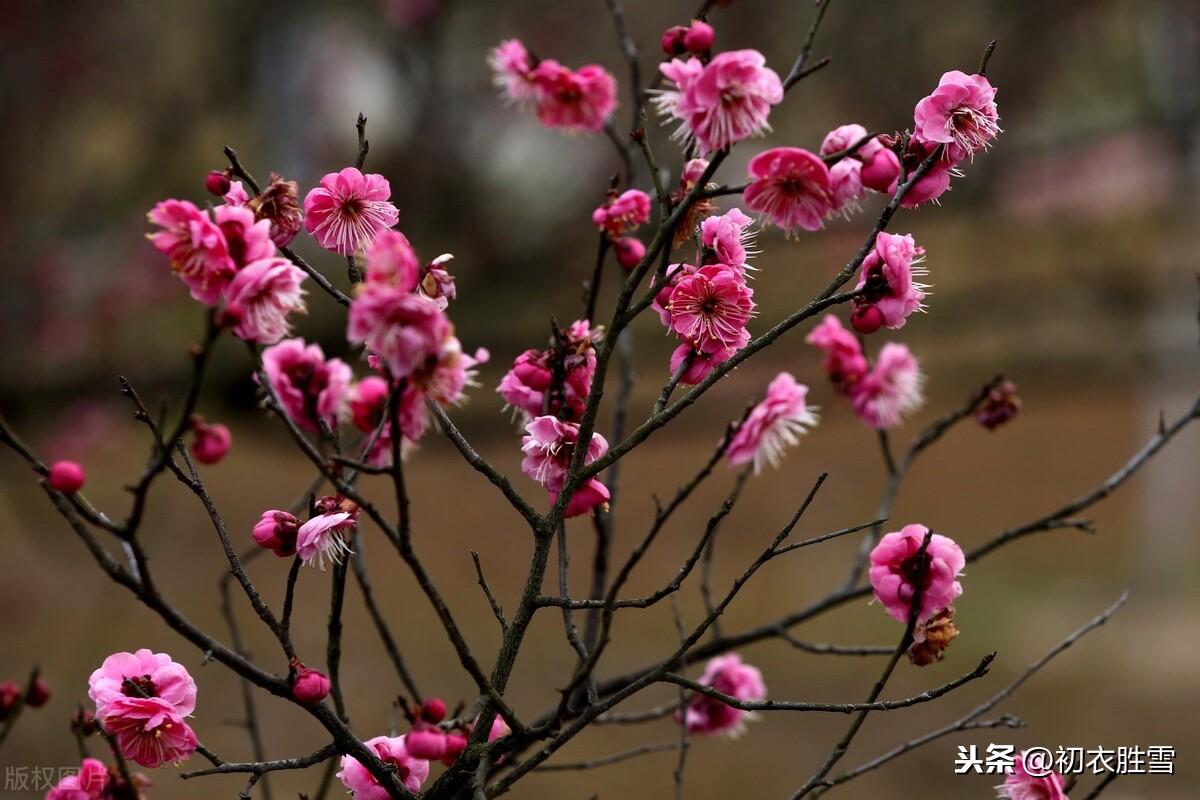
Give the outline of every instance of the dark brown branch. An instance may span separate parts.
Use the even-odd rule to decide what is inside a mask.
[[[479,556],[476,551],[472,550],[470,552],[476,571],[478,583],[482,590],[501,629],[502,635],[507,633],[508,625],[503,612],[502,608],[493,593],[484,576]]]
[[[678,744],[671,742],[648,744],[609,755],[585,761],[556,764],[544,764],[537,768],[534,772],[546,772],[579,771],[607,766],[629,760],[644,755],[674,750],[678,749]]]
[[[708,686],[674,673],[665,673],[660,680],[682,686],[689,690],[720,701],[732,707],[748,711],[785,711],[818,712],[850,714],[858,712],[889,711],[908,707],[932,701],[970,682],[986,675],[996,654],[992,652],[986,655],[973,670],[945,684],[913,696],[896,700],[872,701],[861,703],[828,703],[766,700],[760,701],[744,701]]]
[[[184,780],[216,774],[249,773],[260,775],[276,771],[305,769],[333,758],[338,752],[336,745],[330,744],[308,755],[286,759],[242,763],[226,762],[210,768],[180,773],[180,778]]]
[[[418,688],[381,611],[377,605],[367,571],[362,539],[356,531],[354,542],[354,552],[351,557],[355,575],[367,609],[386,652],[407,692],[415,699],[423,697]]]

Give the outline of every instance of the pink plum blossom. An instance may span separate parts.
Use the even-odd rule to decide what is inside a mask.
[[[819,230],[833,206],[833,191],[829,169],[820,157],[802,148],[790,147],[778,147],[759,153],[749,162],[748,169],[751,180],[744,193],[744,198],[749,208],[767,217],[778,227],[790,233],[799,228],[811,231]]]
[[[156,249],[168,255],[172,269],[188,287],[193,298],[209,306],[217,306],[223,292],[237,271],[237,267],[229,254],[225,238],[220,228],[208,215],[186,200],[169,199],[156,204],[148,214],[148,220],[161,229],[147,236]]]
[[[973,157],[976,152],[989,146],[990,142],[1001,132],[998,122],[998,113],[994,98],[996,91],[985,76],[979,74],[969,75],[958,70],[953,70],[943,74],[936,89],[916,105],[914,113],[915,130],[914,136],[926,142],[946,145],[946,158],[954,163]]]
[[[716,262],[726,264],[738,270],[745,270],[748,266],[747,262],[751,252],[748,248],[752,246],[754,238],[752,227],[753,220],[736,207],[724,214],[707,217],[700,223],[701,241],[704,248],[712,250],[715,255]]]
[[[905,416],[919,408],[924,401],[923,390],[924,377],[916,359],[905,345],[891,342],[884,345],[870,371],[852,387],[851,398],[855,412],[864,423],[876,429],[885,429],[896,426]]]
[[[199,745],[195,734],[173,705],[160,697],[125,696],[115,700],[108,705],[102,720],[104,730],[115,738],[122,756],[148,768],[157,768],[169,763],[179,763],[190,757]]]
[[[552,493],[557,493],[562,489],[578,441],[579,425],[562,421],[553,416],[545,415],[531,420],[525,427],[527,434],[523,438],[522,450],[525,454],[521,467],[526,474]],[[593,433],[583,464],[589,464],[607,453],[608,445],[604,437],[598,433]]]
[[[766,698],[767,691],[760,670],[744,663],[738,654],[730,653],[710,659],[698,682],[742,701],[760,701]],[[681,714],[677,713],[677,720],[685,724],[689,733],[701,735],[720,734],[737,737],[744,729],[744,721],[751,716],[749,712],[730,706],[720,700],[696,693],[690,696]]]
[[[104,800],[112,794],[107,791],[110,781],[110,774],[103,762],[93,758],[84,758],[76,774],[64,776],[45,794],[45,800]]]
[[[573,71],[552,59],[542,60],[529,74],[537,88],[536,111],[539,120],[544,126],[578,132],[593,133],[601,130],[618,103],[616,79],[599,65],[587,65]]]
[[[669,363],[670,372],[673,376],[690,356],[690,362],[680,377],[680,383],[687,385],[695,385],[704,380],[717,367],[733,356],[736,351],[733,347],[726,347],[714,340],[698,351],[689,343],[680,344],[672,353]]]
[[[356,514],[348,511],[335,511],[337,512],[317,514],[298,528],[296,539],[296,550],[303,563],[325,571],[325,562],[339,563],[344,555],[350,551],[347,538],[357,524]]]
[[[308,275],[286,258],[273,257],[251,262],[235,276],[226,291],[226,313],[233,321],[233,333],[244,340],[261,344],[275,344],[285,337],[290,330],[289,315],[293,313],[304,313],[306,308],[303,298],[305,293],[301,285]]]
[[[395,225],[399,216],[396,208],[390,201],[390,185],[387,179],[377,174],[364,174],[354,167],[347,167],[336,173],[328,173],[321,179],[320,186],[309,191],[304,200],[305,228],[323,248],[344,255],[352,255],[360,248],[369,246],[380,232]]]
[[[323,351],[318,344],[306,344],[302,338],[286,339],[262,352],[263,368],[269,383],[288,417],[303,430],[314,432],[319,430],[318,419],[331,429],[336,427],[342,415],[352,376],[351,368],[338,358],[325,359]]]
[[[589,513],[597,507],[604,507],[611,498],[611,494],[607,487],[599,480],[592,477],[576,490],[572,495],[564,511],[564,518],[571,518]],[[551,491],[550,496],[551,502],[556,501],[558,493]]]
[[[366,747],[374,751],[379,758],[394,771],[398,779],[410,792],[417,793],[428,776],[430,767],[427,760],[415,758],[406,749],[404,736],[395,737],[379,736],[364,742]],[[346,755],[341,758],[341,769],[336,775],[351,793],[354,800],[388,800],[391,796],[362,763],[352,756]]]
[[[924,248],[918,246],[910,234],[899,235],[882,232],[877,235],[873,248],[863,260],[856,289],[865,292],[854,300],[856,310],[864,306],[872,306],[877,309],[883,326],[894,330],[903,327],[908,316],[923,308],[926,285],[914,281],[912,277],[927,274],[926,270],[917,266],[924,258]],[[863,333],[872,332],[858,328]]]
[[[901,168],[899,156],[889,147],[885,146],[877,136],[857,150],[857,159],[862,163],[861,176],[862,184],[867,188],[877,192],[888,193],[900,174]]]
[[[713,153],[752,136],[757,136],[770,129],[768,119],[771,108],[783,99],[783,88],[777,73],[765,66],[765,58],[754,49],[721,52],[705,65],[699,58],[675,59],[660,66],[660,71],[673,87],[659,92],[655,100],[659,113],[680,120],[681,124],[675,135],[685,141],[695,140],[702,155]]]
[[[722,346],[740,348],[748,339],[746,325],[754,313],[753,291],[746,285],[744,276],[728,265],[715,264],[703,267],[680,278],[671,293],[667,307],[670,313],[672,330],[696,348],[703,349],[711,342],[719,342]]]
[[[217,224],[225,238],[228,254],[238,269],[242,269],[252,262],[273,257],[276,253],[276,248],[270,237],[271,224],[269,220],[257,220],[253,211],[244,205],[226,205],[218,206],[213,212]]]
[[[935,201],[950,188],[951,177],[962,174],[956,170],[956,162],[945,158],[937,158],[931,166],[907,191],[901,202],[903,208],[914,208],[927,202]],[[931,156],[938,145],[934,143],[922,141],[914,137],[909,139],[909,147],[903,158],[903,163],[910,175],[914,174],[924,161]],[[899,184],[900,172],[898,169],[887,189],[887,194],[895,196]]]
[[[379,357],[396,380],[406,378],[430,359],[436,357],[451,330],[449,320],[435,301],[397,286],[375,283],[368,283],[361,286],[350,307],[348,318],[347,338],[353,343],[365,345],[368,350]]]
[[[490,52],[488,61],[494,73],[494,81],[509,102],[520,105],[530,103],[536,100],[539,94],[539,89],[531,74],[532,70],[530,57],[523,43],[516,39],[504,40]]]
[[[1017,757],[1013,770],[1005,779],[1005,783],[997,787],[997,797],[1003,800],[1069,800],[1062,775],[1051,770],[1047,774],[1035,776],[1030,773],[1030,768],[1026,761],[1027,753],[1022,751]],[[1046,768],[1035,766],[1032,771],[1040,773],[1046,772]]]
[[[921,561],[917,557],[929,529],[921,524],[908,524],[898,531],[885,534],[871,551],[869,575],[875,597],[883,604],[887,614],[901,623],[909,623],[918,579],[922,578],[921,603],[917,623],[925,622],[951,605],[964,591],[957,579],[965,565],[965,557],[960,547],[950,538],[933,533]]]
[[[404,291],[415,291],[421,274],[421,264],[407,237],[399,231],[388,229],[379,232],[366,252],[366,282],[392,285]]]
[[[442,310],[446,309],[451,301],[456,299],[457,293],[454,277],[444,266],[454,259],[453,254],[446,253],[436,258],[427,266],[424,277],[420,281],[419,290],[426,296],[434,300]]]
[[[869,365],[858,340],[852,333],[845,329],[835,315],[829,313],[806,337],[806,342],[817,347],[825,352],[824,371],[839,392],[847,395],[868,372]]]
[[[230,181],[229,188],[222,196],[224,205],[232,207],[245,206],[250,202],[251,198],[241,181]]]
[[[635,229],[648,221],[651,207],[650,197],[644,192],[636,189],[630,189],[618,195],[611,196],[605,204],[596,208],[592,215],[592,222],[611,239],[616,239]]]
[[[496,390],[511,408],[520,413],[524,420],[547,413],[569,420],[581,418],[585,408],[596,366],[595,344],[600,338],[602,331],[591,327],[587,320],[577,320],[563,332],[563,341],[544,351],[533,349],[525,351],[514,360],[512,368],[504,375]],[[564,375],[562,389],[547,396],[553,380],[552,364],[560,360]]]
[[[369,376],[356,383],[349,391],[347,397],[347,405],[352,423],[362,432],[369,433],[375,430],[383,420],[383,416],[389,392],[387,381],[378,376]]]
[[[814,408],[807,404],[808,387],[798,383],[790,373],[781,372],[769,384],[765,398],[756,405],[737,429],[725,453],[731,465],[753,464],[756,474],[766,462],[777,467],[785,449],[798,443],[800,435],[818,423]]]
[[[147,697],[159,699],[166,703],[180,716],[189,716],[195,709],[197,692],[195,683],[186,669],[165,653],[155,653],[147,649],[140,649],[133,653],[120,652],[107,656],[102,665],[89,676],[89,698],[96,704],[96,717],[105,719],[112,704],[127,697]],[[127,680],[135,686],[136,690],[128,685]]]
[[[855,212],[861,209],[861,201],[865,194],[862,179],[862,163],[852,158],[842,158],[830,168],[830,215],[839,215],[847,219]]]
[[[263,512],[259,520],[252,529],[252,535],[256,543],[263,548],[271,550],[279,557],[289,557],[295,555],[297,534],[300,524],[299,519],[288,511],[274,509]]]

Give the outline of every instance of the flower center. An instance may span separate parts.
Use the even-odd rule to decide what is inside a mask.
[[[157,697],[156,688],[149,674],[140,676],[128,676],[124,678],[122,689],[124,695],[132,697]]]
[[[899,571],[905,582],[915,587],[923,577],[927,583],[931,557],[928,553],[924,553],[920,559],[915,555],[905,560],[901,565]]]

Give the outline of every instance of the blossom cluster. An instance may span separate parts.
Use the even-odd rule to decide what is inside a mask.
[[[387,178],[349,167],[327,174],[299,201],[299,185],[276,175],[253,197],[229,171],[210,173],[204,184],[222,202],[206,210],[187,200],[165,199],[150,210],[151,242],[218,325],[260,350],[259,389],[299,436],[340,448],[343,433],[356,432],[357,470],[387,469],[419,443],[443,409],[462,403],[488,351],[465,352],[447,310],[458,295],[448,253],[425,263],[397,225],[399,217]],[[758,309],[751,289],[756,221],[738,206],[723,212],[701,185],[733,144],[769,132],[771,110],[783,100],[786,84],[755,49],[714,52],[715,30],[702,19],[666,30],[653,102],[687,152],[674,193],[658,190],[664,216],[685,202],[676,230],[663,232],[663,256],[646,300],[676,344],[669,360],[672,384],[699,385],[752,342],[749,326]],[[855,123],[831,129],[816,152],[791,146],[769,148],[750,159],[742,198],[744,207],[789,234],[820,229],[834,216],[851,217],[871,192],[897,197],[906,208],[937,200],[959,170],[1000,133],[993,89],[985,76],[952,71],[916,106],[911,133],[880,136]],[[877,233],[860,256],[847,326],[830,313],[805,338],[823,353],[825,376],[866,426],[881,431],[896,427],[923,404],[923,372],[906,345],[888,341],[869,359],[862,337],[904,327],[912,314],[925,309],[924,250],[910,234]],[[571,470],[604,459],[610,444],[600,433],[583,434],[597,374],[597,348],[606,349],[605,330],[586,317],[554,331],[548,346],[520,352],[495,389],[522,426],[521,468],[568,517],[605,513],[612,491],[598,476],[580,481]],[[111,654],[88,680],[97,725],[115,742],[121,756],[147,768],[181,762],[201,747],[187,719],[196,708],[197,687],[186,669],[166,654],[144,650]],[[910,660],[920,666],[939,660],[958,632],[954,619],[966,557],[957,542],[918,523],[881,536],[869,551],[869,583],[887,615],[911,628]],[[617,81],[598,64],[571,69],[552,59],[538,59],[517,39],[496,46],[489,59],[497,83],[510,103],[532,110],[544,126],[575,132],[602,131],[616,107]],[[303,283],[312,269],[286,249],[302,227],[325,249],[366,267],[349,300],[345,341],[362,352],[363,372],[313,342],[291,335],[292,317],[305,311]],[[766,387],[765,395],[728,428],[717,455],[744,471],[774,465],[819,422],[807,386],[783,370]],[[355,545],[361,509],[349,496],[310,497],[306,511],[268,508],[250,528],[254,542],[278,556],[321,569],[342,561]],[[419,792],[435,761],[452,765],[481,720],[446,719],[445,702],[430,697],[405,713],[410,729],[363,743],[410,792]],[[755,703],[768,697],[762,673],[734,652],[710,659],[698,682],[714,691],[691,693],[676,711],[675,720],[692,734],[738,735],[753,714],[724,702]],[[604,258],[610,247],[621,267],[646,269],[647,247],[633,234],[651,218],[651,196],[615,181],[592,215]],[[122,777],[92,758],[48,794],[53,800],[104,800]],[[286,688],[301,706],[322,704],[332,689],[331,678],[289,652]],[[196,462],[219,463],[233,445],[229,428],[195,415],[186,420]],[[970,410],[982,426],[994,429],[1020,409],[1014,386],[999,382]],[[343,754],[337,776],[357,800],[386,800],[389,792],[357,757]],[[84,471],[76,462],[61,461],[40,469],[50,490],[69,495],[84,487]],[[1000,789],[1004,797],[1056,796],[1062,782],[1032,782],[1020,771]],[[35,707],[49,696],[0,683],[0,720],[21,702]],[[670,264],[669,249],[695,241],[695,254]],[[512,733],[499,716],[490,723],[489,742]]]

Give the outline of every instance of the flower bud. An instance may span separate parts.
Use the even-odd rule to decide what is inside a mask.
[[[715,39],[714,29],[703,20],[693,20],[683,37],[682,45],[688,52],[698,55],[708,52],[711,48]]]
[[[286,511],[278,510],[268,510],[262,514],[259,521],[252,530],[253,537],[260,546],[273,551],[278,557],[289,557],[295,555],[297,534],[300,524],[299,518]]]
[[[1006,380],[997,387],[993,388],[975,413],[974,418],[982,426],[988,430],[992,430],[1010,421],[1019,413],[1021,406],[1021,399],[1016,395],[1017,388],[1015,384]]]
[[[227,170],[213,170],[206,175],[205,186],[208,192],[213,195],[219,197],[223,197],[231,189],[231,180]]]
[[[441,759],[442,763],[447,766],[451,766],[460,754],[466,749],[468,742],[467,738],[461,734],[452,732],[445,735],[445,751]]]
[[[331,688],[331,682],[329,678],[319,671],[299,664],[292,682],[292,696],[301,703],[310,704],[315,704],[320,702],[328,695]]]
[[[404,745],[408,753],[416,758],[428,760],[442,759],[447,753],[447,735],[435,728],[429,727],[419,727],[412,730],[405,736]]]
[[[420,713],[421,719],[428,723],[435,724],[439,723],[445,718],[446,712],[446,703],[439,698],[428,698],[422,702]]]
[[[192,421],[193,440],[190,448],[193,456],[199,463],[208,465],[215,464],[222,460],[229,450],[232,443],[232,436],[227,426],[219,423],[207,424],[200,416],[195,416]]]
[[[34,708],[39,708],[45,705],[49,700],[51,696],[51,691],[49,686],[44,679],[39,676],[34,681],[25,694],[25,704]]]
[[[868,335],[878,331],[884,321],[883,315],[875,305],[857,305],[851,313],[850,321],[853,328],[861,334]]]
[[[617,261],[623,268],[630,270],[634,268],[640,263],[646,252],[645,245],[638,239],[634,237],[622,237],[613,243]]]
[[[684,44],[684,40],[689,30],[686,26],[672,26],[663,33],[661,39],[661,44],[663,52],[668,56],[672,57],[681,55],[688,50]]]
[[[81,489],[85,483],[85,474],[83,469],[78,463],[71,461],[60,461],[53,464],[50,468],[48,476],[49,485],[56,490],[65,494],[73,494]]]
[[[5,681],[0,684],[0,722],[5,720],[20,706],[22,695],[22,690],[17,684],[11,681]]]
[[[99,732],[100,727],[93,712],[80,707],[73,714],[70,721],[70,727],[73,733],[83,737],[94,735]]]

